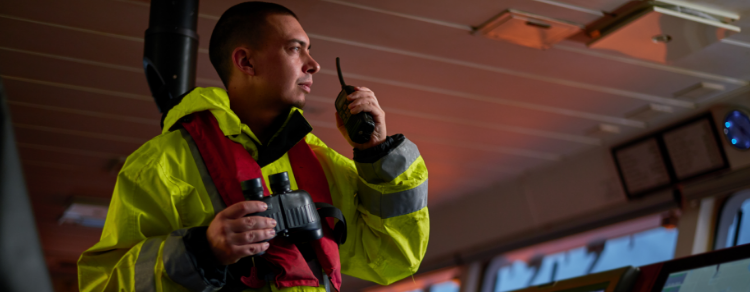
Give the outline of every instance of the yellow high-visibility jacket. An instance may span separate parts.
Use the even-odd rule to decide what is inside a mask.
[[[129,156],[118,177],[100,241],[82,254],[78,262],[80,291],[216,291],[222,288],[206,281],[191,261],[182,239],[189,228],[209,225],[214,216],[226,207],[211,181],[195,144],[185,130],[169,130],[183,117],[195,112],[210,110],[225,135],[245,148],[257,160],[269,159],[264,150],[292,146],[279,143],[297,137],[291,144],[304,138],[316,155],[325,173],[334,205],[342,211],[346,219],[348,238],[340,248],[342,273],[384,285],[397,281],[416,272],[425,253],[429,234],[429,217],[427,207],[427,169],[417,147],[407,139],[374,163],[354,162],[331,149],[310,132],[311,128],[296,108],[290,111],[287,121],[266,146],[262,145],[247,125],[243,124],[230,108],[227,93],[221,88],[196,88],[171,110],[165,119],[162,134],[150,140]],[[259,162],[266,183],[270,174],[288,171],[292,189],[298,189],[287,154],[278,153],[267,162]],[[323,287],[294,287],[281,290],[269,283],[261,291],[326,291]]]

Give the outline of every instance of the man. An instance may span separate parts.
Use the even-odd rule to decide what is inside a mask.
[[[416,146],[402,135],[387,136],[384,113],[371,90],[361,86],[349,96],[351,113],[369,112],[377,125],[370,141],[364,144],[353,143],[349,138],[340,118],[336,117],[340,131],[354,149],[354,161],[336,153],[311,133],[311,128],[300,113],[313,83],[312,76],[321,69],[310,53],[310,40],[291,11],[280,5],[259,2],[237,4],[224,13],[213,31],[209,50],[210,58],[227,89],[195,88],[165,116],[163,133],[149,141],[129,156],[119,175],[100,242],[85,252],[78,261],[80,289],[84,291],[202,291],[233,290],[266,291],[320,291],[340,289],[340,272],[385,285],[415,273],[425,253],[429,231],[429,218],[427,210],[427,170]],[[211,166],[217,162],[196,146],[216,142],[194,137],[187,129],[194,118],[202,115],[216,122],[222,139],[242,146],[257,164],[266,183],[269,175],[287,171],[293,190],[306,179],[307,169],[322,169],[324,192],[346,218],[348,238],[331,252],[311,256],[299,248],[310,265],[289,266],[270,256],[284,242],[273,239],[275,222],[270,218],[246,215],[265,210],[267,206],[258,200],[226,204]],[[303,148],[312,150],[314,161],[299,168],[300,161],[292,152]],[[309,270],[317,275],[309,281]]]

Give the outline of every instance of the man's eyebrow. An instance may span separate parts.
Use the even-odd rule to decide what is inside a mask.
[[[296,43],[301,44],[299,45],[303,47],[307,46],[308,51],[309,50],[311,49],[311,45],[307,45],[307,43],[305,41],[297,39],[293,39],[288,42],[292,43]]]

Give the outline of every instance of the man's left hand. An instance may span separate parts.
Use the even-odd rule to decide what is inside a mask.
[[[342,120],[338,115],[338,113],[335,113],[338,128],[342,134],[351,146],[359,150],[363,150],[380,144],[384,142],[387,136],[386,132],[385,117],[385,113],[381,108],[373,91],[366,87],[355,87],[356,91],[346,97],[350,102],[349,107],[352,116],[361,112],[367,112],[371,114],[375,123],[375,128],[368,142],[362,144],[354,143],[350,138]]]

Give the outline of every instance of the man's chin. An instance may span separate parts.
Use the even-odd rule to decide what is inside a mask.
[[[293,103],[292,106],[300,109],[304,109],[305,103],[306,105],[306,100],[304,99],[300,100],[298,100]]]
[[[281,100],[284,104],[285,106],[296,107],[301,109],[305,106],[306,102],[306,94],[304,94],[300,92],[295,92],[294,94],[286,95],[287,96],[281,98]]]

